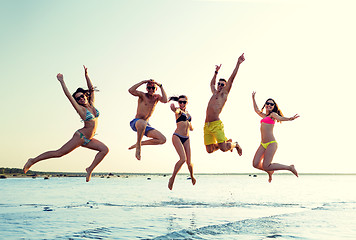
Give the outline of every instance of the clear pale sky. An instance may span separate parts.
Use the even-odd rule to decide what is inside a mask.
[[[194,130],[191,134],[192,159],[197,173],[230,173],[259,172],[252,167],[252,159],[260,142],[260,117],[253,111],[251,95],[252,91],[257,91],[256,99],[260,109],[267,98],[272,97],[279,105],[285,116],[290,117],[297,113],[302,117],[294,121],[275,125],[274,133],[279,145],[274,161],[285,164],[294,164],[299,172],[310,173],[318,172],[356,173],[356,161],[353,151],[354,146],[355,94],[356,16],[354,12],[356,5],[354,1],[279,0],[181,1],[164,0],[90,1],[41,1],[1,0],[0,5],[1,46],[0,63],[2,128],[0,142],[0,167],[11,167],[22,168],[27,159],[36,156],[45,151],[57,149],[70,139],[75,131],[83,126],[78,115],[65,96],[56,77],[56,73],[63,73],[68,89],[73,92],[79,87],[86,87],[82,64],[86,65],[93,83],[101,91],[96,94],[96,106],[101,112],[96,138],[105,143],[111,150],[94,172],[171,172],[178,157],[170,139],[176,127],[174,115],[167,104],[159,103],[150,121],[151,125],[168,137],[165,145],[142,147],[142,161],[135,160],[134,152],[126,149],[136,141],[136,133],[131,130],[129,123],[136,114],[137,98],[128,93],[128,88],[142,80],[152,78],[163,85],[168,95],[185,94],[189,97],[188,111],[192,114]],[[203,127],[207,102],[211,96],[210,83],[216,64],[223,64],[218,77],[229,78],[238,58],[243,52],[247,60],[241,65],[227,102],[220,117],[224,123],[226,136],[238,141],[243,149],[243,156],[239,158],[236,152],[207,154],[203,142]],[[43,161],[33,166],[30,170],[47,171],[70,171],[83,172],[97,153],[82,147],[61,158]],[[181,172],[187,172],[185,164]]]

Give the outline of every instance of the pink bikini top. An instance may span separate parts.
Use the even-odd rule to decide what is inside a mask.
[[[275,124],[275,121],[273,119],[268,116],[264,118],[259,122],[264,123],[271,124]]]

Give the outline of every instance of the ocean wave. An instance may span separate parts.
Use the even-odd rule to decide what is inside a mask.
[[[142,208],[162,208],[166,207],[175,208],[234,208],[238,207],[243,208],[269,207],[284,208],[308,208],[300,204],[281,203],[269,202],[257,203],[235,202],[208,202],[194,201],[179,199],[172,199],[172,200],[156,202],[148,203],[121,203],[102,202],[86,201],[82,203],[74,203],[67,205],[61,206],[53,204],[0,204],[0,207],[8,208],[9,207],[23,207],[46,208],[63,208],[67,209],[76,208],[88,208],[111,207],[119,207]]]
[[[106,207],[120,207],[141,208],[158,208],[162,207],[179,208],[234,208],[238,207],[245,208],[266,207],[289,208],[305,208],[307,207],[300,204],[280,203],[267,202],[259,203],[232,202],[205,202],[188,200],[178,199],[171,199],[173,200],[155,202],[149,203],[125,203],[121,204],[117,203],[111,203],[105,202],[101,203],[97,202],[89,202],[81,204],[75,204],[64,206],[64,208],[95,207],[105,206]]]
[[[348,210],[348,209],[352,210],[356,209],[356,202],[336,202],[324,203],[315,205],[311,204],[293,203],[259,202],[261,203],[231,202],[206,202],[189,200],[185,200],[177,198],[166,201],[162,201],[149,203],[121,203],[104,202],[86,201],[82,203],[74,203],[67,205],[60,206],[53,204],[0,204],[0,207],[5,208],[32,207],[41,209],[45,211],[52,211],[55,209],[93,208],[95,209],[103,207],[125,208],[167,208],[165,207],[174,208],[243,208],[254,209],[259,207],[264,208],[286,208],[291,209],[296,208],[300,209],[323,210],[341,209]]]
[[[334,211],[345,210],[343,211],[352,210],[356,210],[356,202],[347,202],[341,201],[339,202],[335,202],[323,203],[322,206],[318,206],[311,209],[314,210],[326,210],[331,211],[336,210]]]
[[[249,236],[250,240],[252,236],[257,236],[261,239],[268,238],[295,239],[301,238],[295,235],[281,234],[276,234],[276,230],[277,226],[283,225],[279,219],[274,217],[278,216],[287,215],[289,214],[279,214],[279,215],[241,220],[234,222],[216,225],[210,225],[195,229],[183,229],[179,231],[172,232],[165,235],[155,237],[154,240],[159,240],[178,239],[176,240],[185,239],[233,239],[244,236]]]
[[[288,239],[309,239],[301,236],[303,235],[313,236],[314,232],[312,231],[304,233],[297,231],[304,224],[308,225],[312,229],[318,229],[318,227],[329,227],[334,226],[334,223],[330,224],[324,219],[339,217],[345,218],[344,213],[349,212],[353,216],[352,212],[355,212],[356,208],[356,202],[340,202],[323,203],[318,206],[301,210],[300,208],[294,212],[283,213],[255,218],[250,218],[222,224],[204,226],[196,229],[183,229],[169,233],[165,235],[155,237],[154,240],[183,239],[212,239],[216,240],[221,239],[240,239],[246,237],[249,239],[265,239],[269,238]],[[334,235],[343,234],[347,236],[352,234],[352,230],[351,233],[346,232],[338,233],[333,232]],[[284,231],[286,228],[293,229],[293,233],[288,233]],[[294,219],[294,226],[290,227],[290,219]],[[348,218],[344,224],[351,224]],[[345,229],[349,230],[346,225]],[[320,219],[315,221],[312,219]]]
[[[109,239],[107,238],[111,235],[111,231],[110,228],[104,227],[100,227],[96,228],[85,230],[75,233],[74,234],[70,236],[69,236],[64,237],[71,240],[80,239]]]

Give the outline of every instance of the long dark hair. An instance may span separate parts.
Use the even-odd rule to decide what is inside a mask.
[[[274,112],[278,114],[279,116],[284,117],[283,113],[282,112],[279,108],[277,103],[276,103],[274,99],[270,98],[268,99],[267,99],[263,107],[262,106],[261,112],[263,112],[263,110],[265,107],[267,102],[269,101],[273,101],[274,105],[274,106],[272,110],[272,112]],[[281,121],[276,120],[279,122]]]
[[[72,95],[72,96],[76,101],[75,96],[77,93],[83,93],[88,99],[90,103],[90,96],[91,98],[90,90],[85,90],[82,88],[78,88]]]
[[[171,96],[169,99],[169,101],[173,100],[174,101],[178,101],[180,97],[181,98],[186,98],[188,101],[188,99],[186,95],[179,95],[181,96],[176,97],[178,96]]]

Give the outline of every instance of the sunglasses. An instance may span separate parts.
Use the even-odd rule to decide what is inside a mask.
[[[225,86],[225,84],[223,83],[218,83],[218,86]]]
[[[149,86],[148,85],[147,90],[155,90],[157,88],[155,86],[151,87]]]
[[[82,98],[84,99],[84,94],[81,95],[75,98],[77,102],[78,101]]]
[[[264,105],[269,106],[267,105],[274,106],[274,103],[273,103],[268,102]]]
[[[179,104],[186,104],[188,102],[186,101],[178,101]]]

